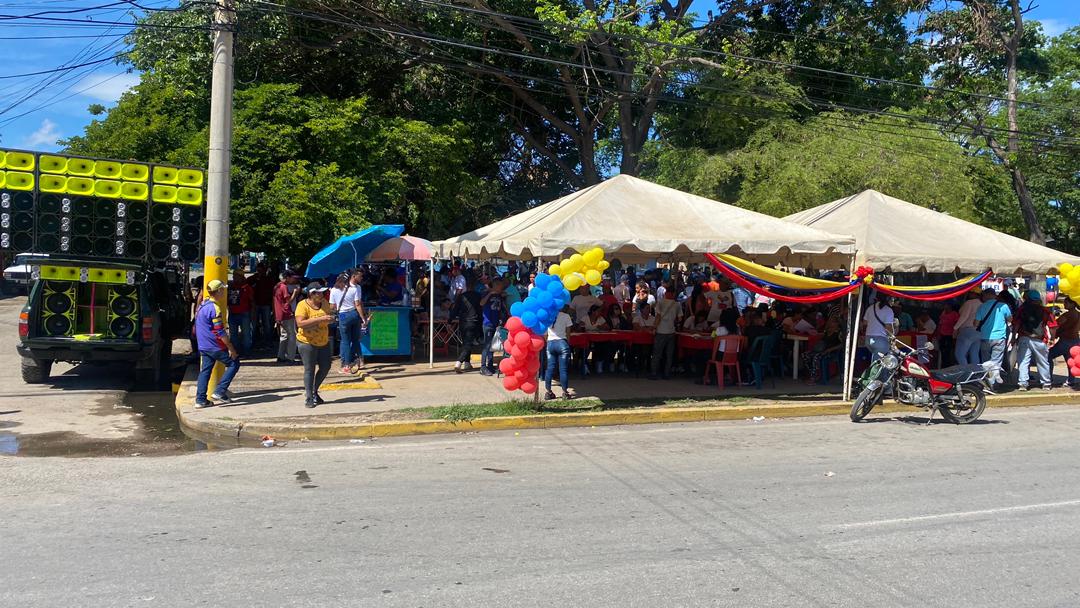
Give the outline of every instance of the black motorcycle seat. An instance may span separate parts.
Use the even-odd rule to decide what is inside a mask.
[[[934,370],[930,373],[935,379],[954,384],[967,380],[973,374],[980,374],[986,371],[981,365],[959,365],[939,370]]]

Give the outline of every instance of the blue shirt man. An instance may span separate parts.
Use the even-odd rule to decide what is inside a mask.
[[[196,393],[195,408],[200,409],[219,403],[223,404],[232,402],[228,389],[238,370],[240,365],[237,351],[232,344],[226,331],[223,314],[215,299],[224,296],[225,286],[221,280],[212,280],[206,286],[206,296],[196,314],[194,322],[194,328],[201,359],[201,364]],[[225,370],[213,393],[210,397],[213,402],[207,399],[208,386],[213,369],[218,362],[225,366]]]
[[[750,291],[740,286],[734,288],[732,293],[734,306],[740,314],[752,304],[752,295]]]
[[[993,291],[988,291],[983,294],[988,299],[981,305],[976,314],[976,322],[981,336],[980,353],[982,362],[992,361],[998,368],[993,374],[991,380],[995,385],[1004,381],[1000,370],[1004,368],[1005,361],[1006,339],[1008,332],[1008,326],[1012,319],[1012,312],[1009,306],[1005,303],[993,298]]]

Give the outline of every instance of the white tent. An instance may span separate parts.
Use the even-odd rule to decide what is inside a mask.
[[[1045,274],[1063,261],[1080,265],[1080,259],[1046,247],[888,196],[873,190],[867,191],[788,216],[784,219],[835,233],[854,235],[856,242],[855,264],[869,266],[879,271],[890,269],[894,272],[956,272],[975,273],[991,269],[1000,274]]]
[[[635,177],[620,175],[598,184],[462,235],[434,243],[436,255],[441,258],[464,257],[516,259],[529,258],[560,258],[580,248],[598,246],[604,249],[607,258],[630,263],[646,260],[677,261],[699,260],[702,253],[728,253],[754,259],[766,264],[781,263],[794,266],[849,267],[855,239],[829,233],[655,184]]]

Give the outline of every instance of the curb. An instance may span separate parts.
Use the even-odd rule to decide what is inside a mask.
[[[481,418],[462,421],[432,420],[395,421],[353,424],[292,424],[268,422],[217,421],[193,420],[186,415],[193,403],[188,386],[197,376],[190,365],[175,401],[177,417],[184,428],[201,434],[232,438],[257,439],[267,434],[282,440],[337,440],[361,438],[511,430],[670,423],[681,423],[747,419],[762,416],[769,418],[848,415],[852,406],[847,402],[833,401],[806,405],[790,404],[781,402],[758,405],[634,409],[576,413]],[[1080,405],[1080,393],[1074,391],[1067,394],[1027,394],[1016,396],[988,396],[987,407],[1005,408],[1050,405]],[[891,413],[912,412],[915,408],[894,403],[887,403],[874,408],[873,413]]]

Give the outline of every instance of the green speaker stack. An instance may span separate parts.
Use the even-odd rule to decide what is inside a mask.
[[[76,325],[76,299],[78,282],[55,280],[44,281],[44,293],[43,304],[40,316],[42,333],[46,336],[72,336]]]
[[[40,253],[78,258],[104,258],[158,265],[165,263],[192,263],[201,260],[205,174],[199,169],[18,151],[0,150],[0,250],[15,253]]]
[[[118,338],[130,338],[134,336],[139,325],[139,308],[137,298],[137,291],[135,287],[130,285],[110,285],[108,293],[108,332],[110,336]]]

